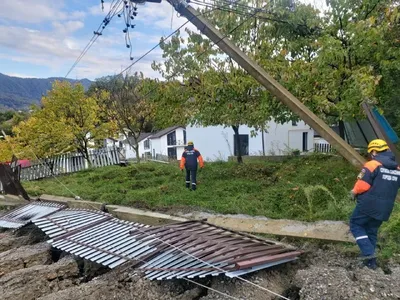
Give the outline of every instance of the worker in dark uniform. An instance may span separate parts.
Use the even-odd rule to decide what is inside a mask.
[[[358,179],[351,193],[352,198],[357,199],[357,203],[350,220],[350,229],[362,253],[361,259],[366,267],[376,270],[377,266],[375,252],[377,241],[378,230],[383,221],[387,221],[389,218],[393,209],[395,200],[400,186],[400,170],[393,154],[384,140],[377,139],[370,142],[368,146],[368,152],[371,156],[372,160],[366,163],[358,176]]]
[[[198,162],[201,169],[204,167],[204,162],[202,157],[199,151],[194,148],[194,144],[190,141],[184,151],[180,163],[180,167],[182,171],[186,168],[186,187],[195,191],[197,187],[197,182],[196,178],[197,176]]]

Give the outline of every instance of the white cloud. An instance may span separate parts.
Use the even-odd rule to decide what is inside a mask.
[[[104,5],[104,11],[100,3],[97,5],[90,7],[88,11],[89,11],[89,13],[96,16],[96,15],[100,15],[104,16],[110,11],[111,3],[109,2],[105,2]]]
[[[52,24],[55,30],[59,33],[64,35],[67,34],[72,33],[84,27],[84,23],[80,21],[68,21],[66,22],[53,22]]]
[[[80,12],[78,11],[70,13],[63,11],[64,2],[61,0],[53,1],[55,0],[5,0],[1,2],[0,19],[25,23],[42,23],[55,20],[77,19],[81,19],[85,16],[84,12]]]

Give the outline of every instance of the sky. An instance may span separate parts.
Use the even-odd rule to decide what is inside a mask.
[[[110,2],[105,2],[103,12],[99,0],[9,0],[3,1],[0,11],[0,73],[18,77],[33,78],[64,77],[103,20],[109,10]],[[74,79],[81,79],[86,78],[93,80],[103,76],[117,74],[131,63],[129,51],[126,47],[123,30],[125,26],[122,18],[115,17],[83,58],[67,77]],[[171,5],[164,1],[160,3],[148,3],[138,6],[138,14],[134,21],[135,28],[131,30],[132,50],[134,59],[138,58],[159,42],[161,36],[166,36],[186,22],[185,17],[179,17],[173,10]],[[143,72],[146,77],[160,77],[159,73],[152,70],[151,65],[152,61],[162,61],[162,51],[158,48],[132,68],[131,72]],[[321,6],[322,0],[302,0],[316,6]],[[188,24],[191,29],[195,30],[194,25]]]

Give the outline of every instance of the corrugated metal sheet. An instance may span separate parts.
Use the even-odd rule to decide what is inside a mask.
[[[64,209],[46,217],[35,220],[34,223],[37,226],[47,235],[51,238],[54,238],[61,235],[93,226],[95,226],[101,223],[106,220],[113,219],[112,215],[108,214],[98,211],[79,209]]]
[[[211,275],[215,276],[224,273],[232,277],[252,272],[275,265],[295,260],[301,253],[287,247],[250,236],[231,231],[199,221],[191,221],[155,228],[133,230],[132,234],[137,242],[147,242],[151,249],[147,255],[153,257],[140,267],[149,279],[163,280],[162,279],[203,277]]]
[[[151,227],[141,224],[124,221],[115,218],[111,215],[97,211],[78,209],[66,209],[63,205],[45,202],[36,202],[24,206],[9,213],[0,219],[4,227],[18,228],[31,221],[52,239],[47,241],[54,247],[82,258],[113,268],[128,262],[134,262],[145,274],[146,278],[161,280],[175,278],[189,278],[223,274],[234,277],[294,260],[298,257],[301,253],[285,246],[228,230],[200,221],[189,221],[157,227]]]
[[[62,209],[66,207],[65,205],[57,203],[48,202],[40,201],[36,201],[15,209],[9,212],[5,215],[0,218],[0,227],[14,229],[18,229],[32,221],[39,218],[49,215]]]
[[[137,258],[141,259],[148,249],[146,243],[136,244],[134,238],[128,233],[135,228],[147,228],[148,226],[142,224],[123,221],[112,217],[111,215],[95,211],[72,209],[66,209],[46,218],[35,220],[34,223],[53,239],[48,241],[53,247],[80,257],[103,265],[112,268],[114,268],[126,262]]]

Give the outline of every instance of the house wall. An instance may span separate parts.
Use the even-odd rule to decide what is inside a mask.
[[[187,129],[187,139],[194,141],[195,146],[201,153],[205,160],[209,161],[222,160],[227,160],[229,156],[233,156],[234,152],[234,133],[231,127],[215,126],[204,127],[196,126],[189,126]],[[308,132],[307,145],[308,151],[313,151],[313,143],[314,131],[303,122],[299,122],[294,127],[291,122],[281,125],[274,122],[269,122],[266,127],[266,131],[264,134],[265,155],[285,155],[296,149],[302,151],[303,147],[303,132]],[[239,127],[239,134],[247,134],[249,137],[249,155],[255,156],[259,155],[263,155],[263,145],[261,132],[257,132],[252,128],[244,125]]]
[[[168,154],[166,152],[166,149],[163,150],[161,147],[161,139],[151,139],[151,154],[153,158],[155,158],[154,155],[159,154],[164,155]]]
[[[309,127],[305,122],[301,121],[297,122],[297,126],[293,126],[292,121],[284,124],[278,124],[272,121],[267,123],[265,131],[264,139],[265,149],[266,155],[284,155],[289,153],[293,150],[300,150],[302,153],[303,147],[303,132],[308,132],[307,141],[307,147],[308,151],[313,151],[314,143],[314,130]]]
[[[125,145],[125,155],[126,159],[136,159],[136,153],[133,148],[132,146],[127,143]],[[141,159],[143,156],[143,154],[147,153],[145,152],[150,152],[150,149],[144,149],[144,142],[146,139],[139,142],[139,152]],[[151,141],[150,142],[151,144]]]
[[[152,143],[151,147],[151,151],[152,155],[157,154],[159,154],[167,156],[168,154],[168,148],[176,148],[177,152],[177,159],[180,159],[183,153],[185,145],[184,142],[184,133],[185,129],[183,128],[179,128],[175,130],[176,134],[176,139],[177,145],[169,146],[168,147],[168,143],[167,134],[159,138],[150,140]]]
[[[187,127],[187,140],[193,140],[195,146],[200,152],[206,161],[227,160],[229,156],[233,156],[234,152],[234,132],[231,127],[215,126],[202,127],[198,126]],[[249,155],[260,155],[262,152],[262,138],[260,134],[252,136],[251,132],[255,130],[247,126],[239,126],[239,134],[249,134]]]

